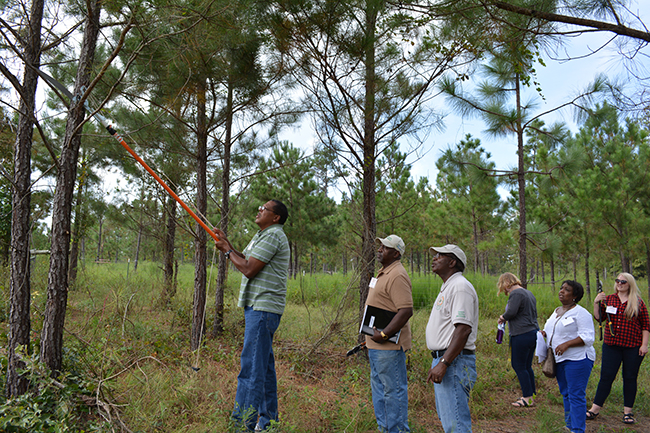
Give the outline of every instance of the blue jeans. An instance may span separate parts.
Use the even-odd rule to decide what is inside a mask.
[[[459,354],[453,361],[446,371],[441,383],[435,383],[434,385],[436,408],[438,416],[442,423],[445,433],[472,433],[471,420],[471,416],[469,408],[469,394],[475,383],[477,378],[476,363],[476,356]],[[439,363],[441,358],[433,359],[432,368]]]
[[[377,423],[380,431],[384,433],[395,433],[410,432],[408,424],[408,396],[407,383],[406,356],[404,350],[383,350],[369,349],[368,353],[371,370],[371,384],[373,403]]]
[[[566,427],[573,433],[584,433],[586,426],[586,389],[591,371],[593,367],[593,361],[586,358],[580,361],[564,361],[557,364],[556,376],[560,392],[563,397],[565,420]]]
[[[645,357],[639,356],[639,346],[632,348],[603,344],[602,349],[602,354],[601,375],[594,400],[594,404],[602,407],[610,392],[613,383],[616,377],[621,364],[623,364],[622,378],[623,382],[623,386],[624,406],[631,408],[634,406],[637,390],[637,379],[641,364]]]
[[[537,339],[537,331],[533,330],[526,333],[510,337],[511,355],[511,364],[518,378],[522,392],[523,397],[527,398],[536,394],[535,377],[532,367],[532,363],[535,352]]]
[[[232,415],[233,420],[238,427],[253,430],[259,418],[259,424],[262,429],[267,428],[271,420],[278,421],[278,410],[277,383],[272,345],[274,334],[280,323],[281,315],[267,312],[256,311],[251,307],[245,307],[245,329],[243,349],[241,355],[241,368],[238,378],[235,406]]]

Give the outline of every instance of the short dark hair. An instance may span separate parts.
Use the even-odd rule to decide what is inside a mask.
[[[577,303],[583,298],[584,294],[584,289],[582,285],[578,282],[573,280],[566,280],[564,281],[563,281],[562,285],[566,284],[572,288],[572,294],[574,298],[576,303]]]
[[[274,199],[269,200],[274,203],[274,207],[273,212],[280,216],[279,224],[283,225],[286,221],[288,217],[288,209],[281,201]]]

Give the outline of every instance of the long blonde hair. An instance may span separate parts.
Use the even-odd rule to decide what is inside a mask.
[[[627,318],[630,320],[638,315],[639,307],[639,290],[635,279],[630,273],[621,272],[619,275],[626,279],[629,285],[628,299],[626,308],[625,313]]]
[[[506,290],[515,285],[521,286],[522,284],[518,277],[510,272],[507,272],[502,274],[499,278],[497,283],[498,291],[497,295],[500,295],[502,293],[506,293]]]

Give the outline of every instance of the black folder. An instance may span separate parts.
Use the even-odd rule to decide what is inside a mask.
[[[374,328],[381,332],[392,320],[396,313],[391,311],[368,305],[366,305],[363,318],[359,332],[370,336],[374,335]],[[386,340],[397,344],[401,331],[401,330]]]

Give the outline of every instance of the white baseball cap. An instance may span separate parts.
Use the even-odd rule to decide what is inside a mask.
[[[462,249],[456,245],[452,244],[448,244],[441,247],[430,247],[430,250],[433,250],[434,252],[446,254],[453,254],[462,262],[464,267],[468,266],[467,265],[467,261],[466,256]]]
[[[405,244],[403,240],[399,236],[392,234],[385,238],[381,238],[377,237],[375,241],[380,241],[384,246],[396,249],[402,256],[405,250]]]

